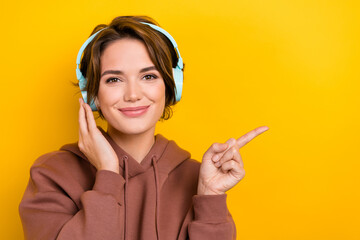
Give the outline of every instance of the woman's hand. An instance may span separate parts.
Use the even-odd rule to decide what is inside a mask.
[[[225,143],[215,143],[207,150],[203,156],[199,174],[198,191],[198,195],[214,195],[223,194],[228,190],[235,186],[245,175],[245,172],[243,162],[239,152],[239,149],[245,145],[258,135],[269,129],[267,126],[262,126],[251,131],[237,139],[231,138]]]
[[[89,105],[84,102],[82,98],[79,99],[80,104],[79,115],[79,140],[78,144],[79,148],[84,154],[88,159],[92,165],[94,165],[97,170],[109,170],[114,172],[119,173],[119,161],[115,152],[109,143],[97,127],[92,111]]]

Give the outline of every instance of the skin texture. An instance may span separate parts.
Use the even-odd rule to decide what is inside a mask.
[[[113,42],[105,49],[101,56],[101,74],[108,70],[121,70],[123,74],[107,74],[101,77],[98,95],[96,101],[97,107],[101,109],[108,124],[108,132],[113,140],[140,163],[150,150],[155,141],[154,136],[156,124],[163,112],[165,105],[165,84],[160,74],[156,69],[140,73],[140,70],[154,65],[151,61],[144,44],[140,41],[135,39],[121,39]],[[238,150],[260,134],[269,129],[266,125],[255,129],[237,139],[231,138],[225,143],[213,143],[203,156],[199,176],[198,195],[210,195],[223,194],[234,186],[244,177],[245,173],[243,162]],[[114,151],[97,127],[90,106],[79,99],[80,106],[79,113],[79,148],[98,170],[107,170],[119,173],[119,161]],[[137,117],[127,117],[118,108],[144,106],[150,106],[145,114]]]

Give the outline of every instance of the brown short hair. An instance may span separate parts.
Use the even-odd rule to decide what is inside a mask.
[[[139,22],[147,22],[159,26],[159,24],[153,19],[147,16],[120,16],[113,19],[109,25],[104,24],[100,24],[95,27],[90,35],[90,36],[101,29],[103,29],[88,45],[85,49],[81,63],[80,69],[83,75],[87,80],[86,90],[87,92],[87,103],[89,104],[96,98],[98,94],[101,70],[100,69],[100,58],[101,54],[109,44],[113,41],[125,38],[137,39],[143,42],[146,47],[151,60],[154,64],[156,68],[160,73],[165,83],[165,106],[164,111],[161,117],[161,120],[168,120],[172,115],[172,111],[171,106],[176,104],[175,89],[175,81],[174,83],[172,68],[176,67],[178,59],[177,54],[170,40],[165,35],[149,26]],[[105,119],[100,109],[98,109],[99,114],[102,119]]]

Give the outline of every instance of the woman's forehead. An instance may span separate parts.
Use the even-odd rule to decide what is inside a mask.
[[[151,60],[146,47],[142,41],[135,39],[131,39],[127,38],[114,41],[108,45],[101,55],[100,61],[101,67],[101,71],[103,72],[109,69],[116,69],[120,71],[140,71],[140,70],[154,65]]]

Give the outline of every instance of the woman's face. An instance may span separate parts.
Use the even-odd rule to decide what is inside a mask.
[[[149,56],[144,43],[136,39],[125,38],[110,43],[102,53],[100,58],[101,66],[101,75],[98,94],[98,105],[108,123],[111,127],[124,134],[140,134],[149,131],[154,132],[156,123],[160,118],[164,110],[165,104],[165,85],[163,79],[160,74],[156,69]],[[136,110],[131,108],[141,108]]]

